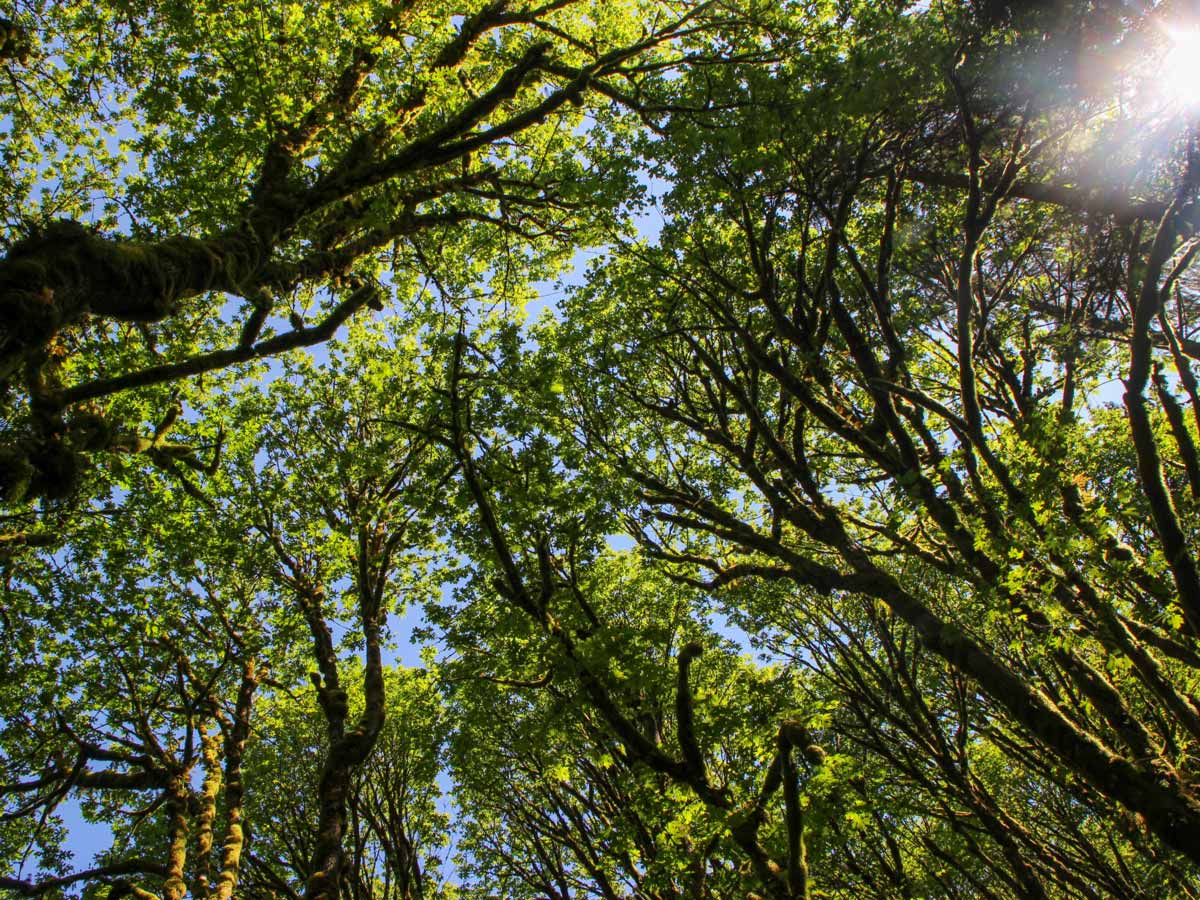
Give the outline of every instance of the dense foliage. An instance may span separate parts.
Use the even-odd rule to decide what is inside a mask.
[[[0,21],[3,232],[0,265],[0,769],[0,893],[33,897],[408,900],[1196,897],[1200,878],[1200,308],[1200,131],[1163,58],[1195,28],[1183,3],[1056,2],[622,2],[80,3],[21,0]]]

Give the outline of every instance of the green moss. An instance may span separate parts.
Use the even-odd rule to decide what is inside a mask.
[[[80,451],[93,451],[105,449],[111,445],[116,434],[116,428],[101,414],[89,410],[75,414],[70,425],[72,445]]]
[[[39,498],[53,500],[64,499],[74,493],[79,484],[83,468],[82,456],[58,438],[25,437],[0,447],[0,502],[15,504]]]
[[[3,323],[3,335],[7,342],[15,342],[21,346],[40,345],[50,340],[61,326],[61,313],[52,295],[19,289],[11,289],[0,293],[0,319]]]
[[[35,475],[34,467],[26,455],[18,446],[0,446],[0,501],[12,504],[19,503],[25,499]]]
[[[33,48],[33,41],[27,29],[13,20],[6,18],[0,18],[0,60],[14,60],[22,64],[26,63]]]
[[[70,448],[58,440],[49,440],[41,443],[29,457],[36,471],[29,487],[30,494],[48,499],[64,499],[72,494],[78,486],[82,469],[80,456]]]

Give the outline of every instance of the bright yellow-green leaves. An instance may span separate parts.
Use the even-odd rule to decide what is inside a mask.
[[[998,35],[971,17],[979,4],[564,2],[236,2],[24,5],[15,15],[37,27],[27,56],[1,58],[2,194],[10,241],[57,217],[76,218],[144,258],[152,241],[192,235],[216,255],[235,234],[264,257],[218,292],[189,287],[158,320],[80,315],[20,361],[2,410],[6,441],[64,441],[76,421],[119,423],[129,437],[60,502],[14,501],[0,548],[7,658],[0,663],[0,791],[15,822],[42,830],[0,829],[1,879],[35,851],[47,873],[67,872],[64,797],[114,829],[113,866],[190,846],[183,878],[201,896],[224,859],[210,832],[252,835],[240,896],[307,890],[314,822],[328,820],[331,761],[365,731],[375,629],[383,631],[385,715],[375,751],[342,772],[356,891],[377,900],[425,898],[803,898],[1129,895],[1187,884],[1193,868],[1122,784],[1195,794],[1197,657],[1143,485],[1112,376],[1127,373],[1127,317],[1150,227],[1029,199],[1098,136],[1088,124],[1025,167],[983,232],[973,233],[965,172],[981,167],[984,194],[1035,139],[1075,128],[1072,110],[1006,101],[989,53],[1043,47],[1045,28]],[[1172,504],[1193,544],[1197,507],[1181,432],[1157,406],[1149,421]],[[1194,285],[1185,278],[1166,303],[1151,346],[1173,396],[1187,393],[1166,323],[1193,337]],[[597,260],[536,324],[524,310],[584,247]],[[58,411],[60,392],[138,371],[149,375]],[[310,331],[367,284],[378,292],[331,334]],[[157,891],[166,876],[132,866],[131,884]],[[424,671],[391,665],[420,650]],[[968,385],[957,350],[971,336]],[[213,367],[170,368],[218,352]]]

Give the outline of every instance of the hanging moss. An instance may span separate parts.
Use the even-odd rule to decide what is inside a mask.
[[[35,292],[17,289],[0,292],[0,317],[4,322],[5,342],[15,342],[23,346],[44,344],[51,339],[61,326],[62,318],[52,293],[45,290]]]
[[[28,437],[0,446],[0,502],[14,504],[31,501],[35,499],[60,500],[71,496],[79,485],[83,469],[83,458],[77,450],[56,436],[40,438]]]
[[[32,340],[89,312],[129,321],[157,321],[171,314],[180,298],[212,289],[224,289],[243,282],[256,258],[233,238],[217,243],[189,237],[177,237],[153,244],[109,238],[71,220],[59,220],[22,238],[12,246],[0,266],[0,302],[10,314],[6,324],[15,337],[28,332]],[[48,301],[57,311],[57,318],[46,324],[12,327],[28,313],[18,304],[30,302],[26,295]]]
[[[46,499],[64,499],[72,494],[78,486],[82,470],[81,460],[79,454],[59,440],[49,440],[42,443],[31,456],[31,461],[36,471],[29,488],[30,494]]]
[[[22,502],[29,493],[30,486],[36,474],[33,466],[24,452],[17,445],[0,446],[0,501],[13,504]]]
[[[84,451],[94,451],[106,449],[110,446],[117,433],[116,427],[106,418],[96,414],[89,413],[81,416],[74,426],[77,447]]]
[[[6,18],[0,18],[0,60],[14,60],[22,64],[26,63],[33,48],[33,42],[28,30],[18,23]]]
[[[44,346],[69,319],[70,282],[60,278],[59,266],[76,270],[76,282],[86,277],[84,267],[74,262],[76,255],[72,248],[88,233],[78,222],[62,221],[31,233],[13,245],[0,265],[0,345],[5,353],[15,358],[30,350]]]

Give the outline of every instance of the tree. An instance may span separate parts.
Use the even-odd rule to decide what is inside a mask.
[[[1195,895],[1200,817],[1195,760],[1200,731],[1196,522],[1200,485],[1194,133],[1132,88],[1168,4],[1135,15],[1114,3],[889,5],[815,0],[792,4],[471,6],[255,7],[25,7],[0,26],[0,63],[8,73],[10,240],[0,267],[0,380],[4,380],[2,610],[11,649],[0,686],[0,888],[22,896],[380,898],[432,897],[1081,898]],[[553,315],[531,325],[517,313],[537,282],[588,240],[605,250]],[[423,608],[427,671],[389,665],[399,611]],[[89,865],[72,861],[66,803],[113,830],[113,845]],[[628,228],[656,192],[662,229],[650,239]],[[1118,45],[1126,54],[1106,87],[1089,55]],[[104,127],[148,165],[125,169]],[[84,41],[103,25],[118,41]]]
[[[812,91],[807,59],[785,77],[756,84],[764,107],[788,110],[776,119],[764,112],[725,142],[707,139],[697,166],[696,127],[654,147],[679,184],[658,247],[631,246],[609,265],[592,272],[554,352],[588,362],[564,371],[578,439],[619,466],[641,489],[641,538],[651,552],[713,589],[762,578],[794,584],[802,609],[823,609],[823,597],[865,597],[884,605],[924,647],[970,680],[1022,742],[1031,742],[1056,781],[1088,805],[1125,807],[1165,845],[1197,862],[1192,830],[1200,824],[1189,750],[1197,736],[1193,642],[1193,428],[1173,393],[1191,383],[1191,365],[1181,341],[1190,336],[1190,212],[1197,176],[1191,160],[1164,159],[1158,172],[1175,193],[1156,224],[1099,222],[1063,205],[1023,201],[1016,181],[1070,159],[1073,117],[1021,97],[1002,103],[977,63],[979,45],[950,48],[967,59],[946,67],[942,93],[926,99],[939,140],[914,139],[909,114],[864,116],[853,82]],[[1080,328],[1107,308],[1129,309],[1126,359]],[[960,191],[933,188],[906,173],[931,153],[965,168]],[[1107,409],[1091,412],[1097,384],[1119,364],[1125,377],[1124,426]],[[825,140],[803,144],[790,124],[840,112]],[[847,45],[848,68],[871,64],[887,42],[859,36]]]
[[[145,454],[150,461],[209,467],[220,442],[168,441],[182,380],[329,339],[352,315],[410,295],[422,277],[462,288],[487,275],[499,282],[536,273],[605,216],[615,192],[629,189],[629,173],[589,154],[581,105],[586,93],[628,105],[643,79],[672,69],[687,53],[670,45],[696,30],[705,6],[635,5],[627,10],[580,3],[517,4],[501,1],[442,8],[414,4],[294,4],[268,11],[258,4],[76,6],[31,4],[14,22],[26,49],[3,60],[9,75],[0,110],[11,131],[5,183],[6,253],[0,264],[0,385],[4,391],[3,496],[7,503],[72,495],[85,457],[96,453]],[[596,111],[610,127],[621,128],[612,108]]]
[[[430,592],[431,499],[449,473],[427,441],[395,424],[426,393],[414,344],[386,360],[372,359],[386,328],[363,323],[320,371],[306,358],[287,359],[284,375],[264,391],[245,390],[234,404],[218,402],[203,412],[230,428],[226,460],[201,486],[155,469],[126,484],[123,528],[114,531],[104,517],[77,532],[65,558],[19,556],[10,567],[7,598],[27,650],[12,675],[41,688],[35,700],[15,701],[5,736],[7,814],[52,823],[62,800],[82,798],[86,814],[113,827],[116,842],[97,867],[46,879],[6,878],[7,888],[34,896],[78,883],[171,897],[232,897],[244,867],[248,807],[274,822],[266,797],[282,773],[245,768],[248,741],[273,723],[254,724],[265,688],[271,714],[297,720],[296,695],[308,681],[308,706],[322,716],[321,760],[311,790],[304,865],[268,869],[273,887],[299,875],[291,894],[336,897],[347,874],[362,878],[370,862],[346,846],[346,835],[365,833],[352,817],[378,811],[355,779],[384,731],[388,703],[384,656],[389,616]],[[389,878],[411,883],[416,862],[393,861]],[[359,386],[374,378],[376,389],[346,403],[347,374]],[[437,822],[418,798],[416,835]],[[400,707],[394,697],[392,711],[411,711],[414,724],[429,718],[417,703]],[[214,845],[217,812],[225,816],[225,837]],[[396,774],[396,759],[371,771]],[[411,694],[410,682],[395,674],[392,682]],[[387,742],[394,750],[403,742],[393,731]]]
[[[342,895],[380,900],[422,900],[442,896],[440,855],[448,841],[448,817],[437,809],[446,717],[430,674],[416,670],[392,669],[385,673],[386,717],[373,754],[353,775],[347,798],[348,822],[346,830],[347,864]],[[280,696],[278,706],[260,711],[260,726],[247,754],[248,780],[265,788],[252,795],[246,813],[254,829],[253,847],[248,855],[242,891],[249,896],[290,895],[292,885],[305,883],[313,875],[315,806],[326,739],[315,699],[310,694],[301,704]],[[361,691],[351,694],[351,708],[362,709]]]
[[[186,510],[171,515],[162,508],[169,490],[125,519],[117,541],[108,516],[100,515],[76,531],[70,551],[41,561],[23,557],[7,567],[4,607],[14,653],[5,664],[4,815],[25,828],[3,847],[5,865],[26,859],[32,846],[42,844],[42,878],[7,872],[1,886],[17,896],[39,896],[108,884],[110,897],[134,895],[147,884],[160,884],[162,897],[183,897],[189,883],[197,896],[233,897],[245,844],[243,760],[258,697],[274,666],[284,675],[290,662],[267,621],[270,605],[259,600],[264,574],[251,557],[237,557],[234,536],[203,528]],[[66,801],[75,801],[88,819],[109,825],[114,845],[91,866],[71,871],[60,810]],[[188,524],[189,546],[156,539]],[[129,499],[147,499],[137,484]]]

